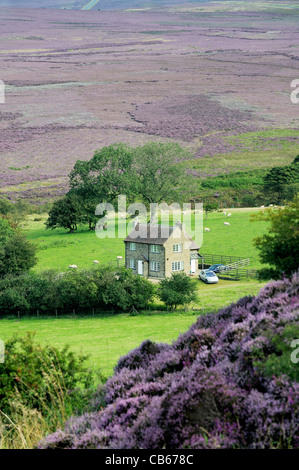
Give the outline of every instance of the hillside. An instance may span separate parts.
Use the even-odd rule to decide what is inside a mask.
[[[39,448],[177,449],[212,448],[288,448],[297,447],[299,418],[298,401],[299,396],[298,371],[295,364],[290,361],[291,350],[290,341],[298,335],[298,274],[291,279],[269,283],[256,297],[245,297],[214,314],[199,317],[196,323],[172,345],[160,344],[146,341],[119,361],[113,376],[98,393],[91,405],[92,412],[68,420],[64,432],[60,430],[44,439]]]
[[[193,4],[141,11],[93,11],[2,8],[0,61],[1,79],[6,83],[6,103],[0,106],[0,195],[13,199],[24,198],[37,202],[60,195],[67,190],[67,176],[77,159],[90,159],[95,149],[111,143],[123,141],[135,145],[151,140],[178,141],[192,151],[194,158],[186,163],[186,169],[199,181],[210,176],[238,171],[249,171],[290,163],[298,153],[298,107],[290,101],[291,84],[297,73],[299,32],[297,3],[223,2],[216,4]],[[64,1],[64,5],[81,3]]]

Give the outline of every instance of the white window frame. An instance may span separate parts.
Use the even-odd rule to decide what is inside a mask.
[[[160,263],[155,261],[151,261],[150,266],[150,270],[152,271],[159,272],[160,270]]]
[[[184,270],[184,262],[182,261],[173,261],[172,264],[172,270],[173,272],[182,271]]]
[[[151,253],[160,253],[160,246],[158,245],[151,245]]]
[[[130,251],[136,251],[136,243],[135,242],[131,242],[130,241],[129,246]]]
[[[173,247],[173,252],[175,253],[182,252],[182,244],[174,244]]]
[[[130,261],[130,269],[136,270],[136,260],[131,258]]]

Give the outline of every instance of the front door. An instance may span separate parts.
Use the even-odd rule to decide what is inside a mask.
[[[138,260],[138,274],[143,275],[143,262],[142,260]]]
[[[195,273],[196,271],[196,267],[197,259],[191,259],[191,270],[190,268],[191,273]]]

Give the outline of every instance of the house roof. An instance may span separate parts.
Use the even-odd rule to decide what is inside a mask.
[[[178,225],[183,231],[183,224],[178,224],[173,226],[154,224],[144,224],[138,223],[131,231],[124,241],[127,242],[131,242],[148,244],[163,245],[170,237]],[[186,231],[184,231],[187,238],[191,241],[190,250],[199,250],[198,246]]]
[[[156,224],[144,224],[138,223],[131,231],[124,241],[127,242],[134,242],[139,243],[163,245],[169,238],[173,232],[176,227]]]

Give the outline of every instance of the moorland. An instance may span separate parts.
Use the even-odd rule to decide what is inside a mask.
[[[65,193],[68,186],[67,176],[77,159],[90,159],[95,149],[116,142],[126,142],[134,146],[151,140],[176,141],[192,150],[192,160],[184,163],[188,172],[195,177],[199,188],[202,181],[215,175],[266,169],[290,163],[296,154],[298,143],[298,109],[290,100],[291,82],[297,78],[298,60],[298,2],[253,2],[195,3],[143,9],[130,9],[129,3],[124,3],[124,11],[97,10],[96,6],[90,11],[1,7],[1,32],[0,61],[1,79],[6,83],[6,104],[0,108],[0,148],[1,162],[0,185],[1,195],[12,199],[23,198],[39,203]],[[80,2],[69,2],[73,8]]]

